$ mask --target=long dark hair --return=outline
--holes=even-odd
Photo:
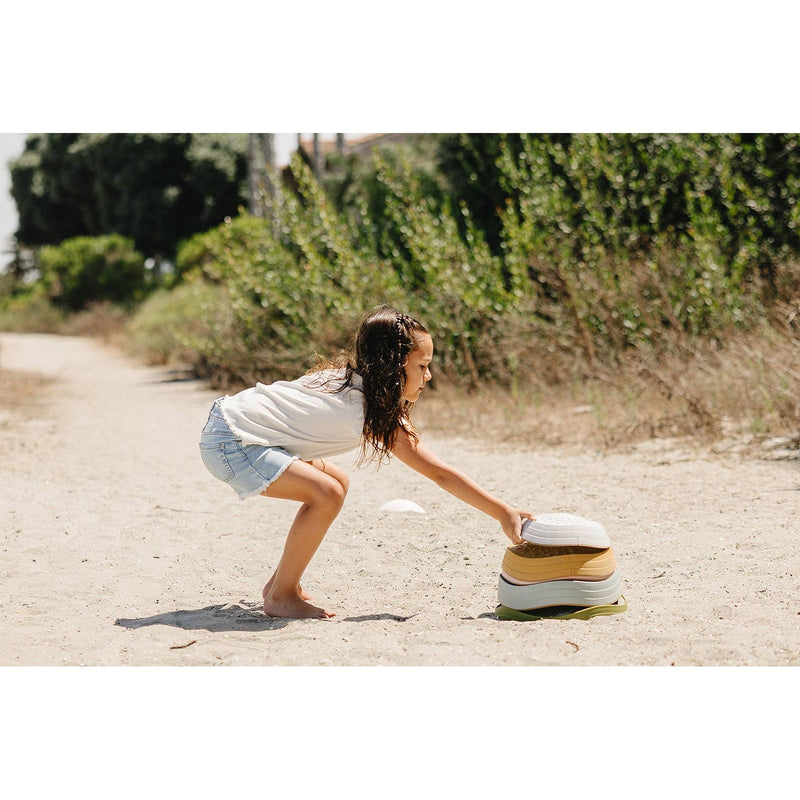
[[[354,352],[342,355],[333,362],[319,364],[313,371],[331,367],[345,368],[343,379],[334,391],[340,391],[353,384],[353,373],[360,375],[363,382],[364,408],[364,420],[359,463],[376,458],[379,463],[390,455],[395,445],[398,429],[402,428],[417,442],[419,437],[410,419],[410,414],[414,404],[402,398],[406,382],[404,364],[409,354],[419,346],[420,338],[429,332],[420,321],[387,306],[381,306],[366,315],[362,320],[356,334]]]

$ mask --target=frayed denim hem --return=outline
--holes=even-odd
[[[297,460],[301,459],[297,456],[292,456],[290,461],[280,468],[273,478],[264,481],[260,487],[254,490],[244,493],[238,495],[240,502],[250,497],[259,495],[274,482],[283,475],[286,470]]]

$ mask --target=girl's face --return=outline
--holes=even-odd
[[[410,402],[414,402],[418,400],[425,385],[432,378],[429,366],[433,357],[433,343],[431,337],[427,334],[423,334],[418,341],[417,348],[410,352],[404,365],[406,380],[403,399]]]

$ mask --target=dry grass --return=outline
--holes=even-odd
[[[425,395],[414,416],[423,429],[458,435],[477,435],[495,441],[547,446],[574,445],[606,449],[620,449],[648,439],[692,437],[697,443],[708,444],[729,438],[754,443],[776,437],[797,441],[800,430],[800,340],[790,332],[764,324],[756,333],[730,335],[723,345],[710,342],[672,345],[670,354],[633,354],[613,368],[587,364],[549,365],[539,374],[527,375],[514,393],[487,385],[471,393],[444,384]],[[574,375],[553,385],[552,375]]]
[[[2,416],[34,413],[42,408],[45,400],[43,390],[54,382],[54,379],[46,377],[34,372],[0,369],[0,409],[2,409]]]
[[[70,315],[61,326],[58,332],[62,334],[98,338],[106,343],[119,344],[123,341],[125,326],[131,315],[120,307],[108,302],[91,303],[87,309]]]
[[[17,303],[4,311],[0,311],[0,331],[8,331],[24,333],[49,333],[63,335],[88,336],[101,339],[106,342],[119,343],[125,325],[130,316],[129,312],[109,302],[90,303],[87,309],[77,312],[66,314],[51,304],[46,298],[38,297],[28,301]]]
[[[748,333],[730,333],[720,340],[691,340],[686,337],[663,343],[659,353],[638,349],[618,358],[613,367],[566,355],[548,355],[539,349],[531,361],[538,364],[537,370],[518,376],[513,390],[485,384],[471,391],[435,379],[415,411],[415,419],[422,429],[449,435],[478,436],[488,441],[515,442],[528,446],[574,446],[608,450],[625,448],[650,439],[682,438],[704,445],[734,441],[756,444],[779,437],[786,447],[800,448],[800,301],[776,305],[772,318]],[[125,312],[102,303],[61,323],[59,333],[94,336],[129,352]],[[37,406],[46,378],[30,373],[0,370],[0,408],[11,413]],[[220,384],[233,391],[244,386],[233,387],[224,381]]]

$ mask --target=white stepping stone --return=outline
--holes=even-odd
[[[611,577],[600,581],[558,580],[522,586],[511,584],[500,575],[498,586],[499,602],[508,608],[521,611],[529,611],[535,609],[561,605],[586,607],[616,603],[622,592],[621,577],[618,569]]]
[[[548,546],[582,546],[606,549],[610,547],[610,540],[603,526],[598,522],[584,518],[574,514],[564,513],[538,513],[535,520],[526,520],[523,524],[521,532],[522,539],[532,543]]]

